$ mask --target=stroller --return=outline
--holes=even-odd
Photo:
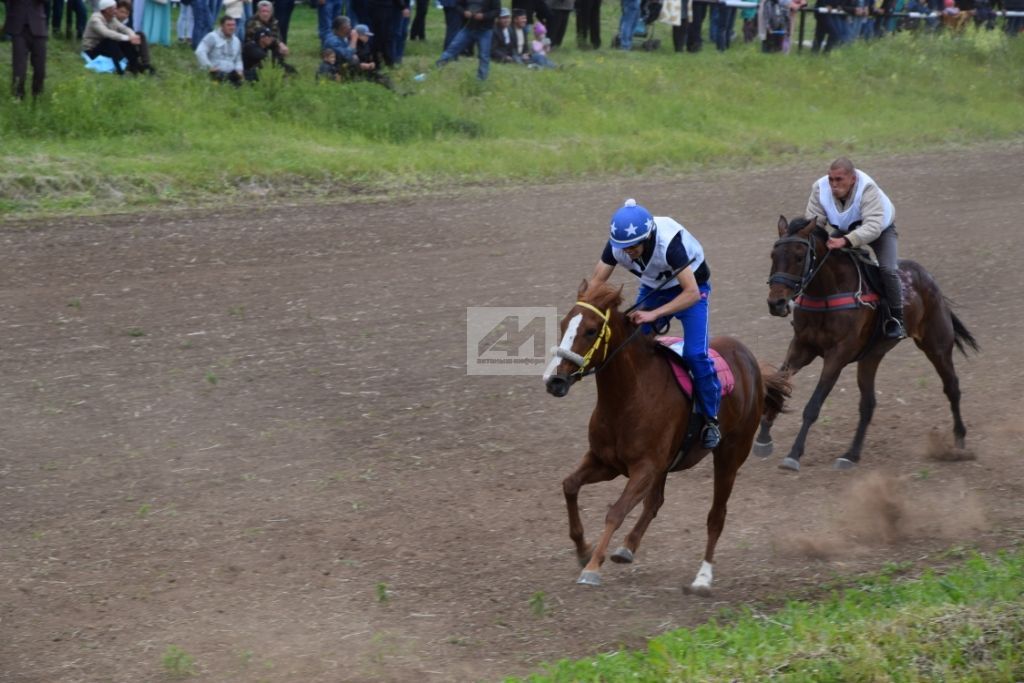
[[[661,40],[654,37],[655,31],[654,27],[660,16],[663,4],[661,0],[641,0],[639,23],[634,26],[634,36],[643,38],[640,47],[645,51],[654,51],[660,48]],[[616,33],[612,41],[612,48],[618,48],[622,42]]]

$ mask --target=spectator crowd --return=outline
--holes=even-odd
[[[308,0],[316,9],[321,62],[315,75],[321,81],[367,80],[391,88],[386,70],[402,64],[407,40],[426,40],[426,15],[433,3],[444,13],[444,38],[436,67],[476,54],[479,79],[487,79],[491,62],[541,69],[558,68],[553,52],[563,45],[573,12],[579,50],[601,49],[601,0],[511,0],[511,7],[501,7],[501,0]],[[963,31],[968,25],[995,29],[998,9],[1024,11],[1024,0],[816,0],[810,9],[806,0],[620,0],[621,16],[610,46],[622,50],[658,48],[660,41],[652,40],[654,22],[669,24],[674,51],[697,52],[703,48],[705,20],[709,39],[719,51],[727,50],[737,36],[746,42],[758,40],[764,52],[789,52],[797,13],[814,9],[812,50],[826,52],[851,41],[872,39],[900,30],[922,27],[932,30]],[[32,65],[31,93],[40,95],[44,84],[48,26],[59,36],[66,9],[68,33],[72,25],[88,67],[120,74],[156,74],[150,45],[171,46],[172,0],[4,0],[5,20],[2,36],[12,44],[12,91],[15,97],[25,97],[28,66]],[[191,44],[198,65],[214,80],[237,86],[259,80],[260,72],[270,64],[293,76],[297,72],[289,62],[288,34],[296,0],[215,0],[173,0],[181,5],[175,29],[178,42]],[[1024,19],[1010,11],[1003,27],[1014,36],[1024,28]]]

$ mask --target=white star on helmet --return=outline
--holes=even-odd
[[[648,231],[652,230],[654,225],[654,223],[653,218],[648,218],[646,222],[645,221],[645,225]]]
[[[636,235],[638,228],[631,223],[630,223],[626,229],[627,236],[631,237]]]

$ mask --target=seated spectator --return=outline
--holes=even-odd
[[[944,27],[955,32],[959,32],[963,30],[965,25],[970,19],[970,14],[962,11],[956,4],[955,0],[944,0],[944,5],[941,19]]]
[[[521,9],[512,9],[512,47],[517,63],[528,64],[530,59],[530,44],[527,26],[527,15],[525,10]]]
[[[537,20],[533,27],[534,39],[531,43],[531,55],[530,57],[531,65],[537,68],[557,68],[557,65],[550,60],[548,56],[551,43],[547,36],[547,30],[544,24]]]
[[[139,36],[140,42],[137,47],[141,69],[149,74],[154,75],[156,71],[151,64],[149,44],[146,34],[140,31],[135,33]],[[117,20],[126,26],[128,26],[130,22],[132,11],[132,4],[131,0],[116,0],[115,16]]]
[[[511,11],[507,8],[502,8],[495,24],[491,47],[491,59],[497,63],[523,63],[520,57],[515,53],[513,41],[513,33],[511,27]]]
[[[354,28],[357,36],[356,47],[356,54],[359,64],[351,71],[354,77],[367,79],[393,90],[390,80],[381,72],[380,65],[374,61],[374,54],[370,40],[374,35],[365,24],[359,24]]]
[[[254,82],[259,80],[259,71],[263,66],[265,60],[270,54],[270,47],[274,39],[269,29],[265,27],[257,30],[251,41],[247,39],[242,48],[243,73],[247,81]]]
[[[334,50],[328,47],[322,48],[322,60],[316,74],[316,80],[320,81],[321,79],[338,82],[342,80],[341,74],[337,64],[337,56]]]
[[[204,36],[195,52],[200,66],[208,71],[212,79],[219,82],[227,81],[237,87],[241,86],[243,78],[242,45],[235,34],[236,28],[236,21],[230,17],[224,16],[220,19],[218,28]]]
[[[139,60],[139,48],[141,41],[139,36],[116,18],[116,0],[97,0],[97,10],[89,18],[83,35],[82,50],[92,59],[102,55],[112,59],[117,75],[123,75],[122,60],[126,60],[128,72],[139,73],[143,70]]]
[[[273,3],[268,0],[260,0],[255,13],[245,26],[245,40],[249,41],[255,37],[255,33],[261,28],[269,28],[274,39],[271,50],[276,62],[283,62],[283,58],[289,54],[289,49],[282,39],[278,21],[273,15],[274,9]]]
[[[351,24],[350,19],[343,15],[335,18],[332,23],[332,32],[324,39],[323,48],[332,50],[335,54],[335,64],[340,72],[350,67],[356,67],[359,63],[356,52],[357,35]]]

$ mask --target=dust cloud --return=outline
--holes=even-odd
[[[806,532],[787,534],[776,539],[776,549],[783,553],[818,559],[835,559],[854,556],[877,548],[923,538],[950,540],[964,539],[987,527],[984,511],[977,497],[963,480],[948,482],[929,481],[929,477],[923,472],[912,477],[898,477],[877,472],[858,475],[843,492],[834,511],[827,515],[819,529]]]

